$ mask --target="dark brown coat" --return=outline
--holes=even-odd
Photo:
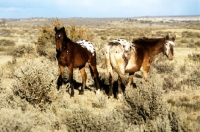
[[[88,41],[80,41],[83,42],[83,45],[73,42],[66,36],[65,28],[63,26],[61,29],[57,29],[55,26],[55,30],[56,50],[57,54],[56,56],[58,61],[58,65],[61,73],[58,79],[57,83],[58,89],[62,85],[64,77],[64,67],[67,66],[69,71],[69,79],[71,90],[71,96],[74,96],[73,74],[73,68],[79,68],[82,78],[82,83],[81,90],[79,93],[79,94],[83,94],[85,89],[87,76],[85,70],[85,64],[88,62],[91,72],[94,77],[94,80],[96,84],[97,89],[101,89],[100,88],[98,73],[96,66],[96,54],[95,50],[93,51],[88,50],[84,43],[88,44],[93,47],[92,43],[91,43]]]

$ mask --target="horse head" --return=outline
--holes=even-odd
[[[56,26],[54,29],[56,33],[55,33],[56,47],[56,51],[59,52],[57,51],[62,51],[63,46],[65,39],[66,34],[65,29],[64,27],[63,27],[59,29],[58,30]]]
[[[167,56],[169,60],[173,60],[174,55],[174,51],[175,41],[176,36],[175,36],[171,38],[170,39],[169,35],[165,35],[167,36],[163,39],[165,39],[163,50],[163,53]]]

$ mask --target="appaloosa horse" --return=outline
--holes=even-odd
[[[64,77],[64,67],[67,66],[69,71],[69,79],[71,90],[71,97],[75,96],[74,95],[73,75],[73,68],[79,68],[82,78],[82,84],[81,89],[79,92],[79,94],[83,94],[85,89],[87,76],[85,70],[85,66],[87,62],[88,62],[92,76],[94,77],[94,81],[96,85],[97,90],[100,90],[99,78],[97,69],[96,64],[96,53],[94,47],[92,43],[86,40],[80,40],[76,42],[73,42],[67,37],[64,26],[63,28],[57,29],[55,26],[55,30],[56,50],[57,54],[56,56],[58,61],[58,65],[60,70],[60,75],[57,81],[57,84],[58,90],[61,85],[62,85]]]
[[[120,88],[121,82],[125,84],[126,84],[126,79],[124,76],[125,73],[129,73],[129,84],[133,84],[133,79],[134,73],[140,70],[143,72],[144,79],[147,80],[147,75],[149,71],[150,67],[151,64],[155,56],[156,55],[162,52],[163,52],[163,54],[167,56],[169,60],[172,60],[174,55],[174,50],[175,43],[174,43],[176,36],[175,36],[171,38],[167,35],[163,38],[146,38],[138,39],[134,40],[131,45],[128,41],[124,47],[124,44],[119,41],[113,41],[109,42],[106,46],[106,61],[107,69],[109,74],[110,82],[109,92],[109,96],[113,96],[113,81],[114,83],[113,76],[113,69],[117,72],[118,76],[118,94],[122,93],[121,86]]]

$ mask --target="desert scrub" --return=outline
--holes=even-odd
[[[42,56],[46,56],[48,58],[53,58],[54,55],[55,57],[55,52],[54,54],[52,53],[53,49],[55,51],[55,33],[54,29],[55,27],[60,28],[64,26],[58,19],[54,19],[50,25],[46,24],[41,27],[37,43],[36,42],[36,47],[37,53]],[[91,41],[93,39],[93,35],[90,32],[88,28],[83,26],[79,27],[72,23],[71,25],[67,26],[65,26],[67,36],[73,41],[76,41],[81,39],[85,39]]]
[[[12,49],[8,54],[9,54],[15,57],[21,57],[25,55],[31,55],[29,54],[35,55],[35,50],[33,46],[29,45],[19,45],[21,46],[17,46]]]
[[[73,105],[70,105],[68,109],[59,108],[61,109],[58,111],[62,111],[59,120],[60,118],[60,123],[66,125],[69,131],[85,131],[92,132],[96,131],[101,132],[113,131],[117,132],[126,131],[124,130],[128,129],[128,125],[125,121],[124,123],[124,119],[122,111],[118,110],[120,111],[115,110],[100,112],[95,112],[95,109],[90,109],[86,107],[72,104]]]
[[[105,97],[100,97],[92,103],[92,106],[95,108],[105,108],[107,106],[108,102],[107,97],[103,96]]]
[[[196,62],[200,62],[200,54],[196,53],[192,53],[194,54],[189,54],[188,57],[189,59],[195,61]]]
[[[181,37],[184,38],[200,38],[200,37],[199,33],[196,32],[184,31],[181,33]]]
[[[12,40],[3,39],[1,40],[0,41],[0,46],[14,46],[15,44],[16,43]]]
[[[125,94],[125,98],[129,105],[131,106],[132,110],[136,110],[135,113],[136,111],[135,115],[143,120],[140,120],[145,122],[149,119],[155,119],[156,116],[163,113],[162,107],[165,108],[161,105],[164,105],[162,99],[161,100],[162,94],[162,80],[160,80],[160,83],[155,83],[155,81],[158,76],[154,77],[150,75],[148,78],[148,83],[144,82],[145,83],[137,83],[136,81],[137,89],[126,88]],[[138,121],[139,125],[141,122],[139,123]]]
[[[152,67],[155,67],[158,73],[171,73],[174,69],[175,65],[174,67],[174,63],[169,61],[168,58],[161,53],[155,57],[155,59],[152,64]]]
[[[12,88],[15,95],[19,96],[32,104],[46,103],[50,103],[52,101],[51,94],[52,90],[56,89],[56,85],[55,87],[58,72],[57,67],[52,64],[53,63],[48,60],[44,59],[43,60],[37,59],[33,59],[35,60],[28,60],[22,65],[16,68],[16,69],[13,75],[15,80],[13,83],[13,88]]]
[[[178,128],[177,123],[174,127],[170,123],[177,119],[170,118],[170,116],[171,112],[166,110],[168,109],[166,104],[163,100],[162,97],[164,93],[163,92],[162,88],[163,80],[161,79],[159,74],[154,73],[150,73],[148,78],[148,82],[140,83],[136,82],[137,88],[135,89],[130,88],[132,87],[126,87],[125,94],[125,99],[130,107],[131,108],[130,110],[126,110],[125,115],[127,122],[130,124],[143,126],[143,130],[146,131],[164,131],[169,130],[171,131]]]
[[[13,46],[15,46],[15,42],[13,40],[1,39],[0,42],[0,52],[5,52],[3,53],[10,52],[11,51]]]
[[[183,79],[182,83],[194,88],[197,87],[195,88],[199,88],[200,84],[200,77],[199,79],[200,75],[200,69],[198,66],[198,68],[191,72],[187,77]]]
[[[195,45],[196,47],[200,47],[200,40],[196,40]]]

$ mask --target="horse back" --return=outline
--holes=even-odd
[[[106,45],[105,49],[106,48],[105,50],[106,62],[108,72],[112,72],[112,68],[116,70],[115,71],[119,74],[119,73],[124,74],[126,64],[127,64],[123,50],[123,46],[122,45],[111,42],[110,42]]]
[[[67,66],[71,65],[75,68],[83,66],[88,62],[89,56],[91,56],[91,53],[88,52],[87,49],[84,48],[80,45],[76,43],[68,43],[66,48],[64,48],[61,52],[59,56],[57,56],[57,57],[59,64],[64,65],[62,66]]]
[[[128,61],[128,64],[126,66],[125,71],[128,73],[139,71],[143,64],[144,60],[144,56],[145,52],[142,48],[138,47],[135,47],[131,49],[130,58]]]

